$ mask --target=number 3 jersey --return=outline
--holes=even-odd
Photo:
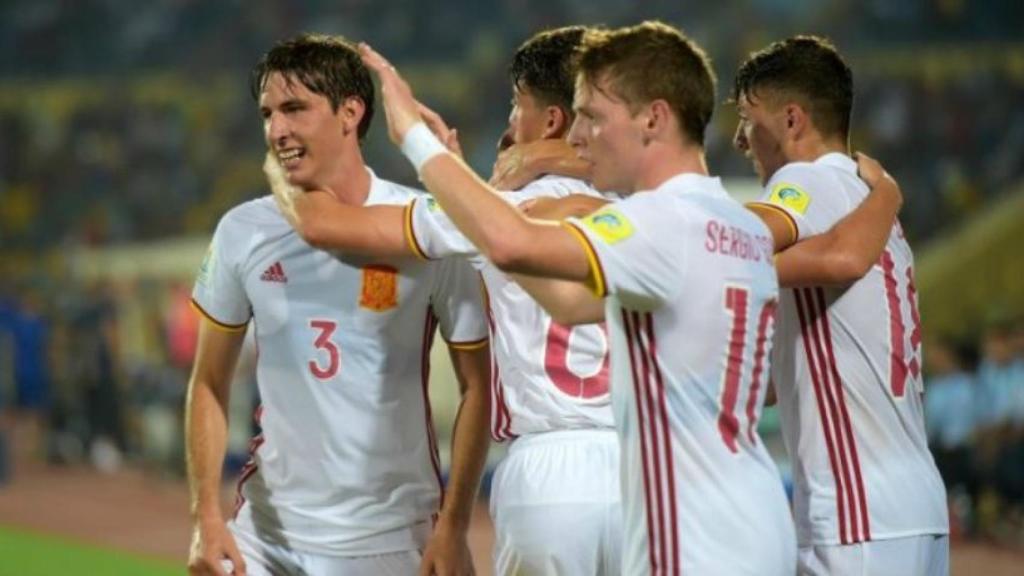
[[[621,446],[624,519],[623,574],[794,574],[796,549],[791,516],[778,470],[756,431],[767,382],[773,316],[778,290],[768,230],[761,221],[729,197],[717,178],[681,173],[652,191],[639,193],[569,224],[589,254],[597,292],[604,300],[612,350],[612,402]]]
[[[913,273],[913,255],[897,223],[881,257],[865,277],[846,288],[809,287],[783,290],[773,360],[773,371],[785,441],[794,460],[795,512],[800,545],[847,544],[872,540],[949,532],[944,488],[927,445],[922,408],[921,335]],[[768,183],[761,204],[779,210],[790,219],[800,239],[826,231],[864,199],[868,187],[857,177],[855,161],[833,152],[812,163],[792,163],[780,169]]]
[[[558,324],[515,282],[483,257],[432,199],[419,197],[409,208],[407,214],[407,235],[412,249],[423,258],[443,258],[455,255],[466,256],[480,272],[488,292],[488,310],[491,322],[492,383],[492,435],[498,442],[526,434],[571,429],[613,427],[608,389],[609,377],[609,356],[604,324],[596,324],[567,327]],[[514,205],[537,198],[559,198],[574,194],[599,195],[581,180],[555,176],[545,176],[514,192],[506,192],[504,198]]]
[[[236,523],[264,539],[306,552],[329,555],[365,555],[421,549],[431,515],[439,509],[440,475],[437,448],[427,397],[428,355],[436,325],[451,344],[482,345],[486,332],[479,281],[471,268],[458,261],[424,263],[409,259],[384,263],[338,255],[309,247],[292,229],[269,196],[234,207],[220,221],[193,292],[194,303],[210,320],[228,329],[243,329],[251,320],[258,348],[257,380],[262,402],[259,420],[263,433],[252,441],[252,459],[243,472]],[[417,192],[373,176],[366,204],[406,204]]]

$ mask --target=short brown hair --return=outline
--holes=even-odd
[[[575,76],[574,57],[586,30],[584,26],[568,26],[537,33],[525,42],[517,49],[509,69],[509,75],[513,85],[521,90],[527,89],[544,104],[560,106],[571,119]]]
[[[677,29],[659,21],[647,21],[638,25],[614,30],[589,30],[585,36],[578,57],[578,71],[584,81],[594,86],[603,78],[613,93],[625,101],[634,113],[639,106],[661,99],[666,101],[676,115],[682,131],[689,140],[703,147],[705,129],[711,118],[714,109],[716,80],[708,58],[703,49]]]
[[[341,37],[305,33],[277,43],[261,59],[250,73],[250,92],[257,102],[270,74],[277,72],[284,76],[287,81],[297,80],[313,93],[326,97],[335,113],[344,100],[351,97],[359,98],[363,102],[365,110],[357,129],[360,141],[364,138],[368,130],[374,114],[374,88],[368,68],[364,65],[355,45]]]
[[[804,107],[816,129],[824,136],[839,136],[846,140],[848,135],[853,101],[853,82],[852,71],[832,44],[826,39],[814,36],[796,36],[773,43],[764,49],[753,53],[742,63],[737,74],[733,90],[733,98],[737,100],[745,95],[749,98],[757,96],[763,91],[771,95],[795,99]]]

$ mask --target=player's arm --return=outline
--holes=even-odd
[[[563,139],[541,139],[533,142],[513,145],[499,153],[493,168],[490,184],[500,190],[517,190],[544,174],[555,174],[585,180],[589,180],[589,164],[579,158],[571,146]]]
[[[490,443],[488,429],[490,414],[490,400],[488,389],[490,363],[488,347],[486,343],[473,348],[466,348],[449,343],[449,353],[462,397],[454,424],[451,447],[451,461],[444,501],[433,535],[424,553],[420,574],[425,575],[472,574],[472,561],[467,543],[467,535],[480,481]]]
[[[340,203],[325,191],[304,191],[288,183],[275,157],[268,153],[264,163],[264,171],[276,201],[282,213],[303,240],[314,247],[383,258],[413,256],[404,234],[404,221],[406,207],[378,205],[374,206],[355,206]]]
[[[858,154],[859,173],[872,189],[863,202],[828,231],[798,242],[795,227],[782,209],[764,204],[753,204],[749,206],[768,226],[772,233],[777,253],[776,266],[780,285],[784,287],[811,285],[839,285],[851,283],[864,276],[880,256],[890,235],[893,223],[902,204],[902,195],[897,184],[877,162],[863,154]]]
[[[585,249],[570,231],[555,223],[530,219],[505,201],[453,154],[445,152],[441,144],[441,150],[431,149],[427,158],[417,161],[421,180],[439,202],[453,222],[480,250],[491,262],[505,271],[581,282],[594,281]],[[389,134],[394,142],[399,143],[410,157],[417,157],[417,145],[424,142],[406,134],[415,126],[425,129],[418,109],[418,105],[406,83],[386,60],[363,43],[360,47],[364,62],[380,77],[385,110],[388,118]],[[428,134],[428,145],[434,139]]]
[[[190,491],[190,512],[193,530],[189,562],[189,573],[195,575],[227,575],[221,565],[222,560],[229,559],[234,565],[234,574],[244,574],[244,562],[222,516],[220,500],[221,472],[226,450],[228,421],[227,416],[230,384],[245,334],[245,329],[229,331],[204,318],[199,329],[197,354],[188,386],[186,409],[186,438],[187,474]]]
[[[581,217],[591,213],[609,203],[606,199],[585,194],[573,194],[559,198],[541,197],[526,201],[519,205],[520,210],[529,217],[546,220],[561,220],[572,217]]]

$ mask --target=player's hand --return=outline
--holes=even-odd
[[[466,531],[452,527],[441,519],[435,527],[433,534],[424,551],[418,576],[473,576],[475,572],[473,567],[471,554],[467,545]]]
[[[272,152],[268,152],[263,163],[263,170],[273,194],[274,199],[281,212],[291,225],[295,227],[298,219],[295,205],[295,201],[303,192],[289,183],[282,167]]]
[[[512,145],[500,150],[494,165],[489,183],[498,190],[518,190],[544,173],[557,173],[557,168],[563,160],[576,158],[576,151],[563,139],[541,139],[529,143]],[[565,174],[569,176],[580,176],[575,174]]]
[[[891,184],[891,186],[884,186],[885,189],[891,191],[897,195],[898,200],[901,206],[903,201],[902,193],[897,182],[891,176],[878,161],[861,152],[855,152],[854,155],[857,161],[858,169],[858,176],[873,190],[878,189],[882,183]]]
[[[189,557],[188,572],[190,576],[244,576],[246,572],[245,563],[232,535],[222,520],[200,520],[194,525]],[[231,570],[229,570],[225,561],[230,561]]]
[[[458,139],[457,130],[449,127],[440,115],[417,100],[417,108],[423,120],[429,129],[433,132],[449,151],[461,158],[464,156]]]
[[[400,75],[393,65],[366,43],[360,43],[358,47],[361,58],[370,70],[376,74],[380,82],[382,100],[387,120],[389,136],[393,143],[400,146],[407,131],[418,122],[423,121],[418,104],[408,84]]]

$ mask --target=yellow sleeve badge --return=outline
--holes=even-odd
[[[580,222],[608,244],[614,244],[630,237],[634,232],[634,228],[630,221],[620,212],[611,208],[605,208],[583,218]]]
[[[382,312],[397,306],[398,291],[397,278],[397,270],[393,267],[385,265],[371,265],[364,268],[362,272],[362,288],[359,306],[378,312]]]
[[[782,182],[775,185],[772,190],[767,202],[792,210],[802,215],[806,214],[811,198],[802,188],[795,184]]]

